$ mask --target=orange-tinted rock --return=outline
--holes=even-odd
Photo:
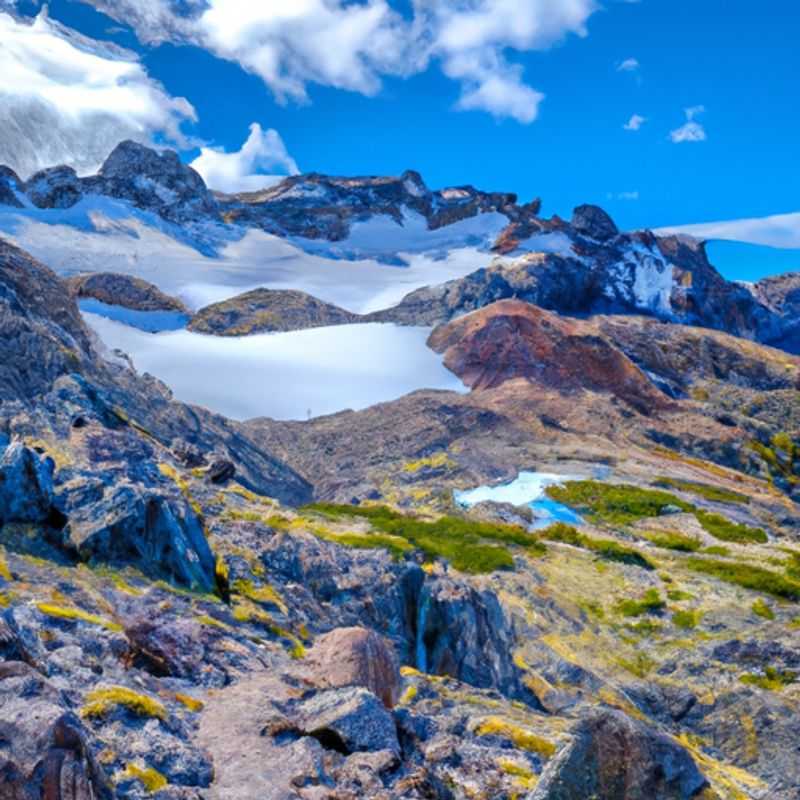
[[[474,390],[495,388],[519,377],[566,394],[586,390],[614,395],[643,412],[667,408],[669,401],[631,360],[586,322],[562,317],[527,303],[505,299],[436,329],[429,339],[429,346],[444,355],[444,364]]]
[[[395,653],[387,642],[379,634],[364,628],[355,627],[336,629],[318,639],[307,655],[306,660],[312,671],[311,681],[322,687],[335,688],[354,686],[367,688],[379,697],[387,707],[392,708],[397,701],[400,689],[399,665]]]

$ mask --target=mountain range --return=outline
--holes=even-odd
[[[413,170],[394,178],[299,175],[256,193],[214,193],[176,154],[124,141],[93,177],[59,165],[24,179],[0,169],[0,797],[69,800],[111,798],[195,800],[399,798],[569,800],[796,800],[800,795],[800,318],[800,274],[787,274],[748,284],[729,281],[710,262],[704,242],[688,236],[622,231],[600,207],[580,205],[569,220],[541,216],[542,203],[466,186],[432,191]]]

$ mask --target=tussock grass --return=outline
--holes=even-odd
[[[613,540],[593,538],[581,533],[575,528],[563,523],[557,523],[544,530],[541,534],[542,538],[567,544],[596,553],[600,557],[606,560],[638,566],[647,570],[655,570],[655,565],[647,557],[635,549],[624,546]]]
[[[765,593],[783,599],[795,601],[800,601],[800,584],[778,573],[759,567],[741,563],[693,557],[687,560],[687,567],[692,570],[744,588]]]

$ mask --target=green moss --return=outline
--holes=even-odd
[[[660,477],[653,484],[658,487],[690,493],[712,502],[719,502],[733,504],[747,504],[751,501],[747,495],[724,488],[703,483],[683,480],[667,477]]]
[[[775,619],[775,614],[771,607],[762,599],[760,598],[755,601],[751,607],[752,612],[762,618],[770,621]]]
[[[695,507],[681,500],[671,493],[622,484],[610,484],[594,481],[572,481],[560,486],[552,486],[547,488],[546,492],[551,499],[574,508],[588,517],[612,524],[628,524],[644,518],[656,517],[661,515],[666,507],[674,506],[688,512],[693,511]]]
[[[729,548],[722,546],[709,546],[701,551],[703,554],[727,557],[731,557],[731,551]]]
[[[780,671],[772,667],[767,667],[763,674],[753,673],[749,673],[745,674],[740,677],[741,682],[749,685],[753,685],[766,690],[773,691],[780,691],[789,685],[797,681],[798,676],[797,673],[789,671]]]
[[[451,460],[446,452],[440,452],[424,458],[408,462],[403,465],[403,471],[412,474],[417,473],[426,468],[437,469],[451,469],[457,465]]]
[[[632,617],[655,613],[659,613],[665,609],[666,603],[659,593],[657,589],[649,589],[641,599],[626,599],[617,603],[615,607],[617,611],[625,616]]]
[[[763,568],[741,563],[714,560],[695,557],[687,560],[687,567],[696,572],[708,575],[729,583],[748,589],[761,592],[784,599],[800,601],[800,583],[790,580],[782,575]]]
[[[394,538],[390,540],[370,539],[355,534],[349,535],[334,534],[336,541],[352,546],[381,546],[402,553],[407,549],[420,549],[429,559],[444,558],[460,571],[478,574],[513,568],[513,558],[507,547],[511,546],[523,548],[528,554],[539,555],[546,551],[539,540],[522,527],[489,522],[475,521],[459,517],[445,516],[431,522],[401,514],[385,506],[352,506],[320,503],[306,507],[304,511],[319,513],[334,519],[357,517],[367,519],[375,530]],[[407,548],[402,545],[403,540],[408,544]]]
[[[664,549],[681,552],[695,552],[701,548],[701,542],[696,538],[675,532],[670,531],[658,532],[647,537],[650,542],[657,547]]]
[[[667,595],[668,599],[674,602],[680,602],[693,599],[694,597],[691,593],[681,590],[668,590]]]
[[[132,764],[128,764],[126,768],[120,775],[120,780],[131,779],[139,781],[147,792],[151,794],[158,792],[165,788],[168,784],[166,777],[154,769],[148,767],[142,768]]]
[[[89,718],[102,718],[120,707],[140,717],[166,720],[168,716],[165,706],[157,700],[147,695],[139,693],[125,687],[116,686],[107,688],[99,688],[92,691],[86,696],[86,702],[81,711],[82,716]]]
[[[192,713],[198,713],[204,709],[204,702],[185,694],[179,693],[175,695],[176,701],[182,704]]]
[[[48,616],[59,619],[84,622],[90,624],[102,627],[110,631],[118,633],[123,631],[122,626],[114,622],[92,614],[88,613],[76,608],[67,607],[44,603],[37,603],[37,607],[40,612]]]
[[[518,749],[533,752],[545,758],[549,758],[556,753],[556,745],[533,733],[499,717],[487,717],[477,726],[475,733],[479,736],[496,736],[508,740]]]
[[[674,613],[672,617],[672,622],[676,627],[687,630],[696,628],[699,623],[702,616],[701,612],[689,610],[679,610]]]
[[[286,604],[275,589],[267,584],[256,586],[252,581],[241,579],[234,582],[233,587],[234,592],[257,603],[273,606],[286,613],[287,608]]]
[[[591,551],[606,560],[634,565],[649,570],[655,570],[655,565],[648,558],[638,551],[620,544],[614,540],[598,539],[582,534],[574,527],[561,523],[557,523],[540,532],[541,537],[547,540],[560,542]]]
[[[616,662],[628,672],[642,679],[646,678],[656,665],[655,661],[644,653],[637,653],[634,659],[620,659]]]
[[[737,543],[765,543],[769,540],[766,532],[758,528],[732,522],[720,515],[701,511],[697,511],[696,516],[703,528],[714,537],[722,541]]]

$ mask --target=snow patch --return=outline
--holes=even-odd
[[[179,330],[185,328],[191,318],[187,314],[175,311],[144,311],[126,308],[118,305],[107,304],[93,298],[80,299],[78,304],[81,311],[110,319],[149,333]]]
[[[128,352],[138,370],[152,374],[168,384],[177,398],[239,420],[262,416],[295,420],[352,409],[357,410],[398,398],[410,392],[425,388],[467,392],[462,383],[443,366],[441,358],[426,346],[430,328],[408,328],[385,324],[349,325],[273,334],[261,334],[240,338],[223,338],[192,333],[187,330],[150,334],[93,314],[84,313],[84,318],[108,348]]]

